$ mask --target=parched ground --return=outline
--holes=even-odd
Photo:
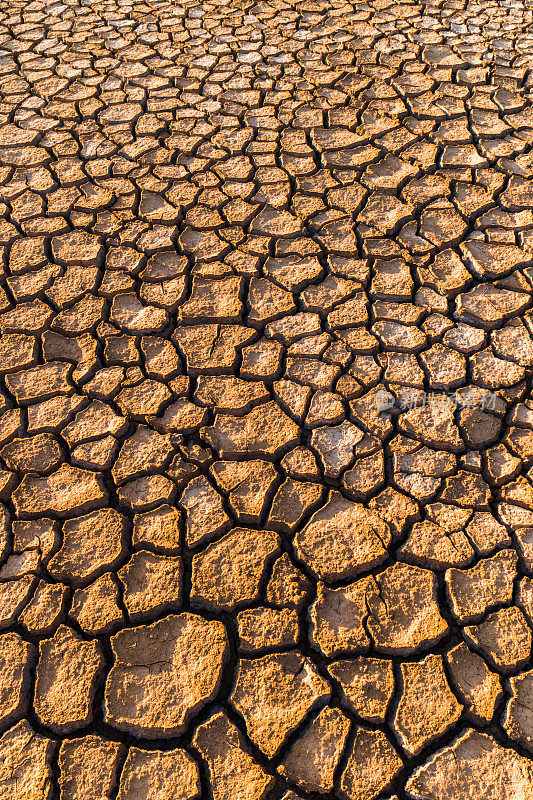
[[[12,800],[533,800],[533,303],[533,7],[529,0],[436,0],[432,2],[301,0],[28,2],[1,0],[0,30],[0,798]]]

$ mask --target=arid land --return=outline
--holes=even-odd
[[[527,0],[397,2],[393,0],[84,2],[2,2],[0,22],[0,799],[18,800],[533,800],[533,749],[533,4]]]

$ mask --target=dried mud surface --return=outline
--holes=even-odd
[[[533,797],[533,315],[533,8],[528,0],[406,2],[326,0],[3,2],[0,15],[0,795],[3,800],[299,800],[526,800]]]

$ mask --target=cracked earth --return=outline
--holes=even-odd
[[[25,2],[0,0],[0,39],[0,794],[2,800],[465,800],[531,800],[533,796],[533,102],[533,5],[527,0],[435,0],[431,2],[308,0]]]

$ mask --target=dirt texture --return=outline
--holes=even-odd
[[[533,0],[0,0],[0,800],[533,800]]]

